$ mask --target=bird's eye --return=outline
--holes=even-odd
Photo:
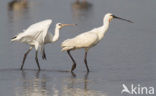
[[[61,26],[61,24],[58,25]]]

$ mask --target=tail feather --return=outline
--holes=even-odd
[[[14,39],[18,36],[14,36],[13,38],[10,39]]]
[[[62,51],[66,51],[69,50],[74,49],[74,43],[72,39],[68,39],[66,40],[61,44],[62,50]]]
[[[20,33],[11,38],[11,42],[16,41],[18,41],[20,38],[21,40],[21,38],[23,35],[23,33]]]
[[[11,42],[16,41],[17,36],[16,36],[12,38],[11,37]]]

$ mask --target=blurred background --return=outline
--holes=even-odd
[[[155,27],[156,23],[155,0],[0,0],[0,74],[0,93],[4,96],[121,96],[122,84],[125,83],[128,85],[135,84],[140,84],[143,86],[156,86],[156,42],[156,34]],[[50,28],[50,32],[54,33],[55,24],[59,22],[62,23],[73,23],[78,25],[74,27],[67,27],[62,29],[60,33],[60,39],[55,43],[46,45],[47,61],[43,61],[39,53],[39,61],[42,70],[40,72],[32,69],[37,69],[34,58],[34,50],[29,53],[24,68],[27,70],[21,71],[19,70],[24,53],[29,47],[28,45],[17,43],[11,43],[10,40],[13,36],[21,32],[32,24],[46,19],[53,19],[53,22]],[[123,18],[129,19],[135,23],[131,24],[123,21],[115,20],[111,21],[110,27],[103,40],[95,47],[88,51],[88,64],[91,71],[88,75],[86,72],[85,66],[83,62],[84,50],[77,50],[72,52],[72,53],[78,65],[74,75],[67,71],[71,69],[72,62],[65,52],[61,52],[60,44],[67,38],[71,38],[79,34],[90,30],[97,27],[102,26],[104,15],[109,12],[112,13]]]

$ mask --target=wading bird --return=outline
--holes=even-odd
[[[85,49],[85,51],[84,62],[86,66],[87,72],[89,72],[89,69],[87,63],[87,53],[89,49],[89,48],[93,47],[97,44],[98,44],[100,40],[104,37],[104,35],[107,31],[109,27],[109,25],[111,21],[113,18],[116,19],[124,20],[128,22],[133,23],[132,21],[121,18],[114,15],[110,13],[107,13],[104,17],[103,21],[103,25],[102,26],[91,30],[87,32],[81,34],[73,38],[65,40],[61,45],[62,47],[62,51],[67,51],[67,52],[69,56],[73,62],[72,68],[71,69],[71,73],[76,67],[76,63],[70,52],[72,50],[83,48]]]
[[[55,29],[54,35],[53,37],[52,33],[48,32],[50,26],[52,22],[52,20],[50,19],[46,20],[45,20],[34,24],[29,27],[24,32],[20,33],[11,39],[11,41],[18,41],[22,43],[26,43],[26,44],[30,45],[30,47],[26,53],[24,55],[21,67],[20,69],[22,70],[24,65],[25,60],[28,54],[32,49],[34,47],[36,51],[35,58],[38,68],[40,71],[40,67],[38,59],[38,50],[40,49],[42,53],[42,58],[45,59],[46,59],[45,48],[44,49],[45,44],[54,42],[58,40],[59,38],[59,31],[63,28],[61,27],[69,26],[73,26],[76,24],[65,24],[57,23]]]

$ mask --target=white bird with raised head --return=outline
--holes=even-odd
[[[83,48],[85,49],[85,51],[84,62],[86,66],[87,72],[89,72],[89,68],[87,64],[87,55],[88,49],[94,46],[99,43],[99,42],[104,36],[104,35],[107,31],[109,27],[109,25],[112,19],[115,18],[113,19],[118,19],[123,20],[128,22],[133,23],[132,21],[121,18],[114,15],[110,13],[107,13],[104,17],[103,21],[103,25],[97,28],[95,28],[87,32],[81,34],[73,38],[65,40],[61,45],[62,47],[62,51],[67,51],[67,52],[69,56],[73,62],[72,68],[71,69],[71,73],[76,67],[76,63],[70,52],[72,50]]]
[[[58,40],[59,38],[59,32],[61,29],[62,28],[66,26],[73,26],[76,24],[65,24],[57,23],[55,29],[54,35],[53,37],[52,33],[48,32],[50,26],[52,22],[51,18],[43,21],[30,25],[32,26],[28,27],[29,28],[23,31],[25,32],[20,33],[11,39],[12,43],[14,41],[18,41],[22,43],[26,43],[26,44],[30,45],[30,47],[26,53],[24,55],[21,67],[20,69],[22,70],[24,65],[25,60],[28,54],[32,49],[34,47],[36,51],[35,59],[39,70],[40,70],[40,67],[38,59],[38,50],[40,49],[42,53],[42,58],[45,59],[46,59],[45,48],[44,49],[45,45],[45,44],[54,42]]]

